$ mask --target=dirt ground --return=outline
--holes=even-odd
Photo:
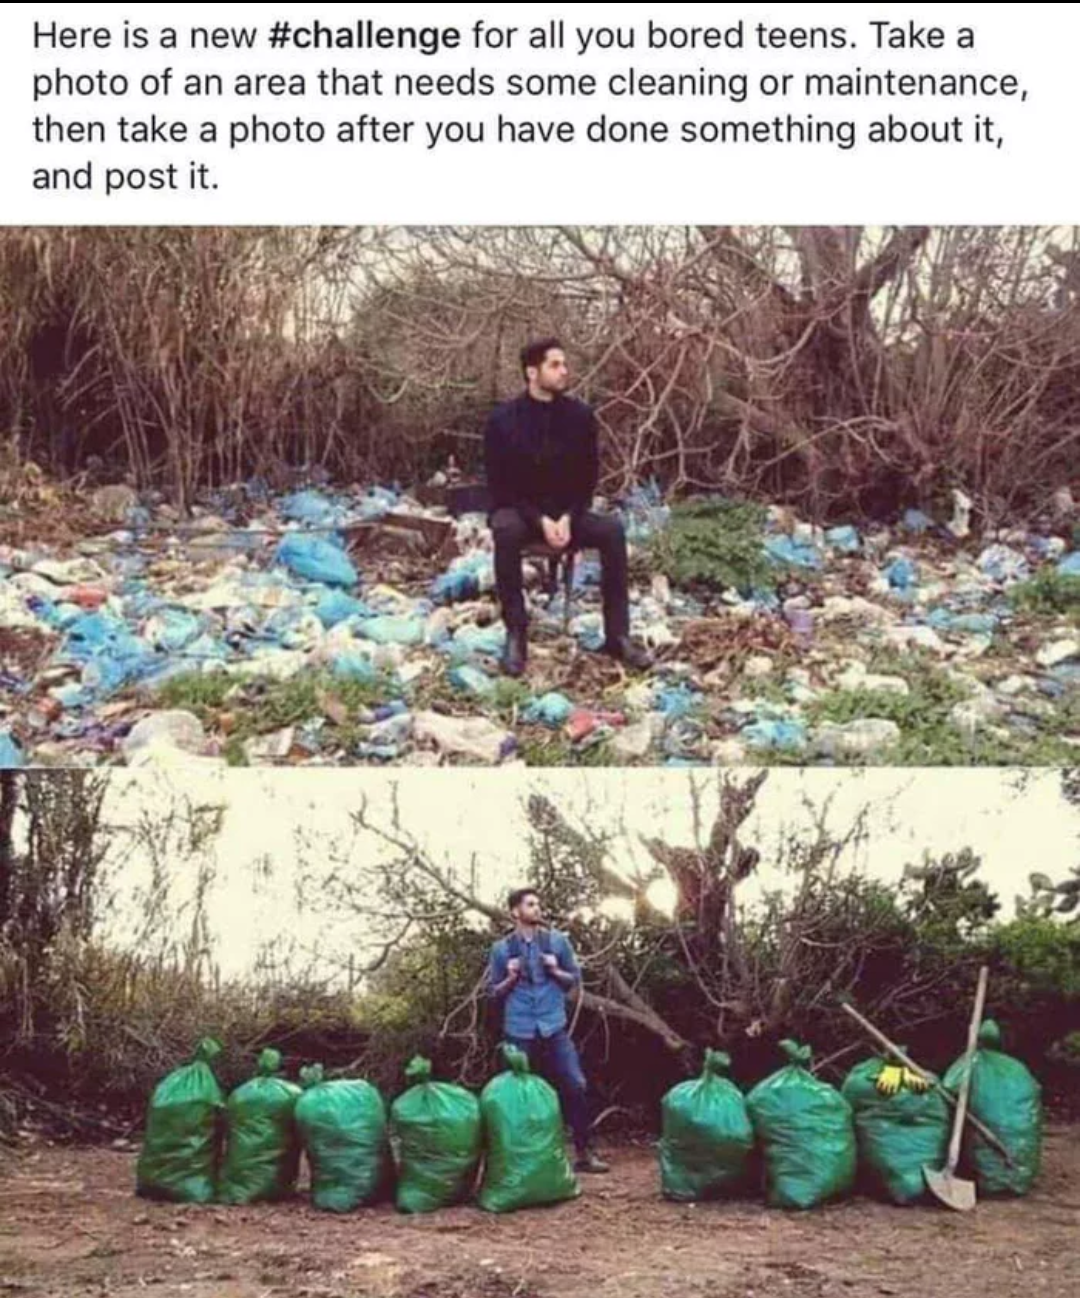
[[[0,1168],[0,1294],[180,1298],[568,1298],[614,1294],[621,1298],[830,1298],[834,1295],[971,1298],[1080,1295],[1080,1128],[1059,1126],[1049,1129],[1041,1184],[1029,1200],[981,1203],[972,1216],[933,1207],[901,1209],[857,1199],[803,1215],[769,1211],[754,1203],[682,1207],[660,1200],[653,1150],[645,1146],[607,1149],[612,1175],[585,1179],[583,1197],[566,1205],[494,1217],[467,1206],[420,1218],[401,1217],[388,1206],[338,1218],[314,1211],[303,1201],[261,1208],[177,1207],[147,1203],[133,1196],[134,1154],[100,1149],[42,1149]]]

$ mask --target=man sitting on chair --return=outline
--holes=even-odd
[[[569,374],[565,353],[557,338],[545,338],[524,346],[520,358],[527,389],[492,412],[485,431],[485,469],[491,501],[490,521],[494,539],[497,592],[508,637],[503,666],[508,675],[521,676],[526,664],[527,618],[522,579],[522,550],[529,544],[544,540],[554,551],[595,547],[601,558],[605,639],[603,651],[637,669],[647,668],[650,659],[630,639],[627,545],[624,529],[618,518],[591,512],[599,471],[598,428],[595,414],[587,404],[567,394]]]

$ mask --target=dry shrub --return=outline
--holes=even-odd
[[[72,472],[93,452],[143,485],[157,483],[182,505],[201,487],[318,464],[341,478],[409,479],[427,472],[451,454],[475,466],[485,410],[520,384],[516,355],[526,336],[552,332],[566,337],[585,396],[597,406],[606,433],[604,487],[617,493],[653,474],[672,489],[715,489],[795,501],[815,517],[883,515],[963,486],[991,523],[1042,507],[1053,490],[1071,479],[1080,420],[1077,232],[1038,228],[710,228],[10,229],[0,232],[0,303],[10,324],[0,344],[0,412],[23,455]]]

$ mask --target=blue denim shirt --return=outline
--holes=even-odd
[[[549,952],[558,959],[559,967],[574,978],[574,983],[565,987],[544,968],[542,958],[544,947],[539,939],[528,942],[518,936],[522,952],[521,978],[509,993],[504,993],[504,1031],[507,1036],[530,1039],[536,1036],[550,1037],[567,1026],[566,999],[568,993],[581,984],[581,972],[569,939],[557,930],[549,930],[546,936]],[[502,938],[492,948],[488,971],[488,993],[508,976],[508,963],[511,956],[511,938]]]

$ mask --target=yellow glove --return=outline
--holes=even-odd
[[[876,1088],[881,1094],[890,1096],[897,1094],[903,1084],[904,1078],[904,1069],[891,1065],[884,1065],[876,1080]]]
[[[923,1077],[909,1069],[905,1068],[903,1071],[903,1082],[906,1087],[916,1093],[924,1093],[930,1089],[930,1083]]]

